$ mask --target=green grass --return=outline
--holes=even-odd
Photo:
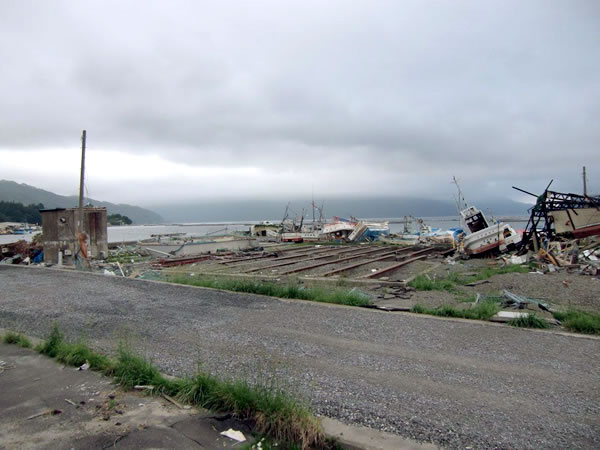
[[[478,272],[477,275],[468,277],[464,279],[460,279],[460,274],[457,279],[460,284],[467,284],[476,281],[488,279],[492,277],[492,276],[510,273],[528,273],[531,269],[526,265],[509,265],[502,267],[487,267]]]
[[[600,314],[597,314],[574,310],[569,310],[565,312],[556,311],[552,313],[555,319],[559,320],[564,327],[572,331],[589,334],[600,334]]]
[[[491,278],[492,276],[509,273],[526,273],[530,270],[528,266],[522,265],[510,265],[498,268],[492,267],[487,267],[481,270],[475,275],[467,277],[463,277],[459,272],[450,272],[446,278],[433,279],[425,275],[419,275],[407,284],[417,290],[428,291],[438,290],[439,291],[445,291],[453,293],[457,292],[457,286],[466,284],[477,281]]]
[[[408,283],[409,286],[417,290],[424,291],[431,291],[435,290],[451,292],[456,292],[456,282],[450,279],[445,278],[439,279],[432,279],[424,275],[419,275]]]
[[[306,407],[302,405],[280,390],[263,386],[250,385],[243,381],[222,381],[209,374],[199,373],[194,378],[183,381],[178,397],[182,401],[195,404],[211,410],[232,412],[236,417],[252,419],[256,424],[258,431],[267,435],[279,442],[293,442],[299,444],[300,448],[307,448],[317,443],[320,427],[317,421]]]
[[[550,323],[546,320],[537,316],[533,313],[529,313],[525,316],[519,317],[509,321],[506,324],[517,327],[546,329],[551,327]]]
[[[478,320],[488,320],[498,312],[501,309],[495,301],[488,301],[486,300],[468,309],[459,309],[450,305],[443,305],[437,308],[428,308],[418,304],[412,307],[412,313],[427,314],[442,317],[447,317],[462,318]]]
[[[50,357],[56,358],[59,361],[67,365],[78,367],[88,362],[91,369],[103,372],[108,375],[112,373],[114,369],[114,364],[109,358],[90,349],[83,341],[73,342],[65,341],[64,336],[55,322],[48,338],[41,344],[36,347],[37,351]]]
[[[183,402],[216,411],[230,413],[241,420],[250,420],[259,434],[267,436],[276,448],[308,448],[327,449],[336,448],[336,443],[324,437],[319,420],[313,416],[308,408],[281,390],[260,384],[252,385],[244,381],[234,380],[223,380],[199,370],[195,377],[180,379],[166,379],[150,361],[134,354],[124,345],[119,346],[115,361],[92,350],[82,342],[67,342],[55,323],[47,339],[35,349],[42,353],[52,357],[68,365],[79,366],[88,361],[91,368],[113,376],[126,389],[130,389],[137,385],[152,385],[151,395],[164,393],[177,398]],[[16,333],[6,333],[3,338],[4,342],[17,344],[21,342]]]
[[[275,283],[252,280],[221,279],[205,277],[194,277],[182,275],[168,276],[166,280],[175,283],[219,289],[237,292],[243,292],[283,298],[299,299],[319,302],[339,304],[354,306],[365,306],[371,303],[369,299],[366,295],[356,292],[351,292],[345,289],[316,287],[310,288],[306,288],[296,283],[292,283],[285,285]]]
[[[21,347],[26,348],[31,348],[32,344],[28,338],[20,334],[9,331],[3,336],[2,341],[7,344],[15,344]]]
[[[39,352],[53,358],[57,356],[59,348],[64,341],[64,336],[60,330],[57,323],[54,323],[48,339],[38,346],[36,348]]]

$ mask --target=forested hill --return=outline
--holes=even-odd
[[[26,205],[42,203],[47,209],[77,207],[78,203],[78,196],[63,196],[25,184],[20,184],[13,181],[5,180],[0,180],[0,201],[21,203]],[[109,214],[120,214],[128,217],[136,224],[158,224],[164,221],[160,215],[150,210],[136,206],[124,204],[115,204],[86,198],[86,203],[89,202],[98,207],[106,207]]]
[[[36,204],[24,205],[20,203],[12,202],[0,201],[0,222],[13,222],[35,224],[41,225],[41,216],[39,210],[44,208],[44,204]]]

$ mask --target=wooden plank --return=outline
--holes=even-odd
[[[331,251],[332,246],[324,249],[318,248],[315,252],[313,248],[308,252],[304,252],[300,254],[296,254],[279,257],[272,256],[273,254],[256,257],[241,258],[237,260],[231,261],[224,261],[218,263],[220,264],[232,264],[227,267],[238,267],[244,265],[248,261],[260,259],[275,258],[280,261],[289,259],[305,257],[309,254],[311,255],[320,254]],[[234,264],[235,263],[241,263],[239,264]]]
[[[407,255],[407,257],[414,256],[414,257],[408,259],[401,262],[385,268],[381,269],[376,272],[364,276],[364,278],[376,278],[381,275],[394,271],[406,265],[429,256],[428,254],[437,249],[431,248],[432,249],[427,249]],[[415,255],[421,254],[418,256]]]
[[[336,264],[342,262],[364,257],[369,254],[384,251],[387,249],[378,249],[359,253],[351,256],[340,259],[333,260],[315,264],[303,267],[290,270],[284,272],[280,272],[279,275],[284,275],[292,273],[295,273],[320,267],[332,264]],[[390,253],[395,255],[395,251]]]
[[[393,251],[383,255],[377,258],[350,265],[348,266],[333,270],[321,275],[325,277],[333,275],[357,268],[371,263],[388,259],[396,255],[400,252],[411,250],[415,248],[411,246],[403,249]]]
[[[241,271],[244,273],[249,273],[271,268],[278,267],[295,264],[301,262],[321,259],[328,258],[351,252],[356,251],[356,249],[352,249],[350,250],[345,250],[336,252],[332,252],[327,254],[321,255],[314,257],[308,257],[304,259],[296,260],[292,261],[288,261],[281,263],[264,266],[258,268],[254,268],[249,270]]]

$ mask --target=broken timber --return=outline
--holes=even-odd
[[[387,248],[381,248],[376,250],[372,250],[355,254],[347,257],[335,260],[323,262],[299,268],[294,269],[279,273],[279,275],[286,275],[291,273],[295,273],[320,267],[327,265],[334,264],[359,258],[367,256],[368,254],[381,252],[387,250]],[[381,256],[391,257],[396,254],[396,250],[392,252],[388,252]]]
[[[403,252],[414,249],[414,247],[409,247],[394,251],[376,258],[354,264],[327,272],[321,275],[325,277],[333,275],[350,270],[366,265],[370,264],[374,262],[382,261],[391,258],[396,255],[400,252]]]
[[[328,258],[356,251],[356,249],[348,249],[346,250],[338,251],[325,254],[314,257],[307,257],[303,259],[274,264],[243,271],[243,273],[249,273],[282,266],[295,264],[301,262],[310,261]]]
[[[428,258],[429,254],[440,249],[433,247],[431,248],[427,248],[404,256],[405,258],[409,258],[397,264],[381,269],[376,272],[367,275],[362,278],[376,278],[381,275],[394,271],[406,265],[421,259]]]

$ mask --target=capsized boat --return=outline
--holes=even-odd
[[[347,239],[352,242],[369,241],[374,241],[378,239],[382,236],[389,235],[390,231],[388,221],[380,222],[375,222],[359,221],[356,225],[353,231],[349,234]]]
[[[502,252],[515,247],[521,242],[521,235],[509,225],[500,222],[496,223],[489,223],[482,211],[473,206],[468,206],[463,196],[459,185],[454,177],[454,182],[458,189],[458,193],[459,197],[457,203],[460,213],[460,220],[463,233],[457,234],[458,246],[468,255],[477,255],[497,249]]]
[[[505,252],[511,247],[516,246],[521,240],[521,235],[508,224],[500,223],[490,224],[487,220],[483,212],[475,207],[471,206],[460,212],[462,228],[465,234],[462,240],[462,245],[466,254],[471,255],[475,255],[487,252],[496,249]]]

